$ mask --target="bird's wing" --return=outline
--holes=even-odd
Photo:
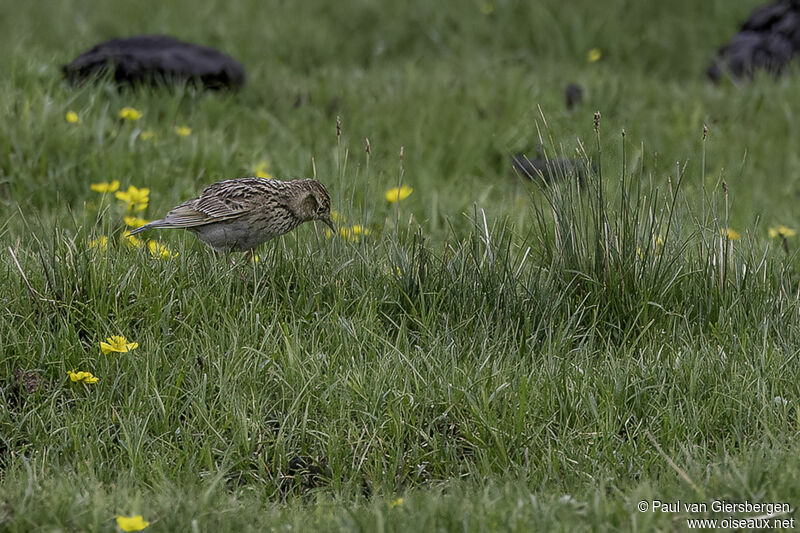
[[[247,211],[242,211],[225,215],[212,215],[197,208],[197,198],[178,206],[168,212],[161,226],[164,227],[170,227],[185,228],[204,225],[214,222],[231,219],[242,215]]]
[[[238,179],[219,182],[206,188],[199,197],[188,201],[172,209],[165,217],[165,222],[172,227],[192,227],[237,218],[249,212],[260,205],[259,198],[265,194],[265,188],[271,188],[267,180],[253,179]]]

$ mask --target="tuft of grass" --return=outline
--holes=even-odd
[[[674,529],[697,515],[638,513],[639,500],[794,502],[798,499],[798,273],[793,237],[769,238],[768,226],[798,227],[794,204],[797,140],[794,77],[739,87],[706,85],[699,77],[708,56],[752,5],[681,2],[679,20],[660,8],[610,4],[581,3],[568,12],[549,2],[526,6],[502,2],[467,7],[459,2],[371,7],[358,3],[251,6],[245,2],[218,14],[210,5],[179,2],[144,13],[69,1],[47,8],[26,4],[0,17],[0,40],[17,52],[0,57],[6,75],[0,85],[0,196],[5,216],[0,228],[0,452],[0,530],[19,531],[45,528],[111,530],[117,515],[143,514],[155,529],[256,530],[287,528],[331,530]],[[125,244],[125,203],[88,185],[113,180],[150,189],[149,205],[137,215],[150,220],[217,179],[252,173],[262,161],[277,178],[316,176],[330,188],[343,234],[329,236],[309,223],[261,248],[258,262],[220,259],[185,232],[148,235],[170,251],[167,258]],[[251,82],[240,95],[116,90],[107,84],[73,89],[58,81],[57,65],[105,32],[120,33],[165,31],[227,50],[248,65]],[[538,144],[548,157],[577,161],[549,186],[525,182],[511,174],[508,156]],[[586,105],[575,113],[563,110],[561,87],[574,80],[586,87]],[[126,354],[102,354],[99,343],[114,334],[140,345]],[[72,383],[67,371],[89,371],[100,379],[96,384]],[[392,205],[383,194],[404,184],[415,192]],[[118,119],[123,106],[142,112],[137,122]],[[598,47],[601,60],[587,64],[586,51]],[[683,36],[667,49],[662,32]]]

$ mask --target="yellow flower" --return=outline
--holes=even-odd
[[[149,188],[138,188],[132,185],[131,184],[126,192],[121,191],[115,192],[115,197],[120,200],[126,202],[126,209],[129,211],[142,211],[146,209],[149,201]]]
[[[97,248],[101,250],[106,250],[108,245],[108,240],[107,236],[102,236],[97,238],[93,239],[88,242],[89,247],[93,248]]]
[[[65,119],[68,123],[74,124],[79,122],[80,121],[79,117],[76,112],[70,110],[66,112]]]
[[[664,243],[663,238],[659,235],[658,237],[657,235],[656,245],[659,246],[663,245]]]
[[[413,189],[405,185],[399,188],[395,187],[388,190],[385,195],[386,200],[391,203],[396,203],[408,197],[413,191]]]
[[[123,240],[124,244],[130,248],[136,249],[141,248],[144,244],[142,240],[137,237],[130,234],[130,231],[125,231],[122,235]]]
[[[89,384],[93,384],[98,382],[99,378],[95,377],[92,373],[87,371],[83,371],[75,372],[71,370],[67,372],[72,382],[81,382]]]
[[[118,189],[120,184],[118,180],[114,180],[109,182],[94,183],[90,185],[91,190],[96,192],[103,193],[107,193],[114,192]]]
[[[401,497],[402,498],[398,498],[390,503],[390,508],[393,508],[398,507],[403,505],[404,501],[405,500]]]
[[[150,252],[152,256],[161,259],[166,259],[173,258],[178,256],[178,252],[172,252],[165,246],[159,243],[154,240],[150,240],[148,243],[148,247]]]
[[[254,168],[254,172],[256,177],[267,179],[273,178],[273,176],[269,173],[269,169],[270,165],[268,161],[264,160],[260,160]]]
[[[640,259],[644,259],[644,253],[640,246],[637,246],[636,252],[639,258]]]
[[[151,130],[145,130],[140,133],[139,137],[144,141],[155,140],[156,136],[155,132]]]
[[[359,242],[361,234],[365,236],[370,234],[371,230],[360,225],[354,225],[350,227],[341,227],[339,231],[341,237],[347,239],[352,242]],[[330,238],[332,235],[329,229],[326,232],[326,237]]]
[[[119,114],[119,118],[129,121],[136,121],[140,119],[142,115],[139,111],[133,108],[129,107],[125,107],[120,110]]]
[[[587,54],[587,61],[591,63],[595,62],[601,59],[602,55],[602,53],[600,49],[595,47],[595,48],[590,49]]]
[[[337,211],[335,210],[331,210],[331,219],[335,222],[345,222],[346,220],[344,216]]]
[[[727,237],[728,240],[736,240],[740,239],[740,234],[736,231],[730,228],[727,228],[722,230],[722,235]]]
[[[480,7],[480,10],[483,15],[488,16],[492,14],[495,10],[495,7],[493,3],[489,2],[483,2]]]
[[[124,221],[126,225],[133,228],[137,228],[142,226],[148,223],[148,221],[143,219],[139,217],[131,216],[125,216]]]
[[[184,137],[189,136],[192,132],[191,128],[188,128],[190,127],[183,125],[185,126],[180,126],[175,128],[175,133],[180,136]]]
[[[117,524],[120,529],[127,532],[133,532],[143,530],[149,526],[150,522],[144,520],[142,515],[129,516],[131,517],[119,516],[116,517]]]
[[[770,238],[775,238],[779,236],[783,238],[788,238],[793,237],[797,234],[796,230],[795,230],[783,225],[776,227],[769,227],[768,232]]]
[[[125,353],[135,349],[139,346],[137,342],[127,342],[127,340],[124,336],[117,335],[106,338],[106,342],[100,342],[101,353],[108,354],[112,352],[119,353]]]

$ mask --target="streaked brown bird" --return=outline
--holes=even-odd
[[[174,208],[162,219],[156,220],[131,231],[132,235],[149,229],[172,228],[184,228],[192,232],[202,241],[213,248],[222,252],[243,251],[251,253],[254,248],[263,242],[291,231],[303,222],[319,220],[326,224],[335,232],[330,212],[330,198],[326,189],[319,181],[312,179],[302,179],[286,181],[248,177],[220,181],[209,186],[196,198],[187,201]]]

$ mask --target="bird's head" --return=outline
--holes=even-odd
[[[330,197],[325,187],[318,181],[313,179],[297,180],[298,190],[293,199],[292,206],[292,210],[299,219],[305,222],[308,221],[319,220],[325,223],[335,233],[336,230],[331,217],[330,206]]]

